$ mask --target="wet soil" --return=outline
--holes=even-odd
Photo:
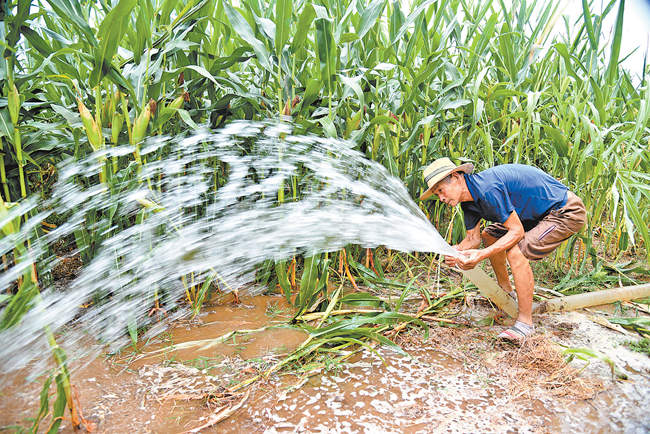
[[[199,322],[173,324],[158,340],[135,352],[126,350],[114,357],[101,357],[73,362],[73,377],[85,417],[96,424],[96,433],[182,433],[205,424],[215,414],[246,399],[241,408],[230,417],[199,432],[210,433],[640,433],[650,432],[650,357],[627,350],[621,343],[638,337],[605,328],[590,319],[592,315],[607,317],[609,308],[600,306],[587,311],[539,315],[537,331],[550,341],[574,348],[594,348],[608,355],[628,377],[627,381],[614,378],[608,365],[599,360],[571,362],[590,388],[590,399],[576,399],[569,389],[564,396],[551,388],[521,387],[522,378],[505,369],[505,356],[516,356],[522,349],[494,346],[492,338],[503,326],[481,326],[496,313],[479,305],[464,312],[474,327],[448,329],[448,325],[431,323],[431,338],[423,340],[420,331],[400,341],[409,358],[384,347],[355,353],[345,362],[298,374],[300,366],[288,373],[274,374],[256,383],[248,397],[244,388],[228,394],[232,387],[264,372],[301,344],[307,336],[299,330],[283,327],[292,313],[281,297],[259,296],[239,305],[221,304],[206,309]],[[0,426],[10,433],[20,430],[8,426],[29,426],[28,419],[37,413],[42,378],[25,382],[26,371],[12,373],[0,393]],[[233,330],[246,331],[224,340],[215,339]],[[69,421],[64,421],[59,432],[73,433]],[[169,350],[171,343],[187,345],[183,349]],[[45,422],[39,432],[48,430]]]

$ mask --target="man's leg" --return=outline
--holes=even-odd
[[[511,285],[506,263],[506,252],[501,252],[494,255],[489,258],[493,269],[496,275],[498,284],[508,293],[512,292],[513,290]],[[492,245],[498,239],[488,234],[485,230],[482,233],[482,239],[485,247]]]
[[[533,325],[532,316],[532,308],[534,285],[534,279],[532,270],[528,259],[523,255],[518,245],[514,245],[506,254],[507,258],[512,270],[518,302],[519,312],[517,320],[531,326]]]

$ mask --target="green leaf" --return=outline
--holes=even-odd
[[[448,0],[428,0],[419,5],[406,19],[402,25],[399,30],[394,36],[393,44],[401,39],[406,33],[413,25],[416,20],[421,17],[426,9],[431,5],[435,3],[439,3],[438,7],[443,11],[447,6]]]
[[[8,15],[4,15],[4,11],[5,3],[3,3],[3,15],[2,19],[4,22],[5,26],[9,28],[9,32],[5,39],[6,42],[9,47],[15,47],[20,38],[21,30],[24,27],[23,24],[29,15],[31,6],[31,0],[18,0],[16,10],[14,16]],[[7,58],[12,56],[12,51],[7,48],[4,52],[4,57]]]
[[[129,16],[138,0],[120,0],[117,6],[110,11],[102,21],[97,34],[100,44],[94,51],[94,59],[95,65],[93,70],[90,75],[90,83],[91,87],[96,87],[104,76],[107,75],[112,66],[112,58],[116,54],[119,44],[126,32],[126,28],[129,23]]]
[[[384,155],[383,165],[386,167],[391,175],[397,177],[399,176],[399,168],[398,168],[391,150],[391,146],[385,146],[383,155]]]
[[[471,100],[463,99],[459,99],[455,100],[446,100],[440,105],[439,110],[449,110],[458,108],[467,105],[471,103]]]
[[[646,317],[623,317],[619,318],[608,318],[608,321],[612,322],[612,323],[630,327],[637,325],[638,326],[643,326],[650,330],[650,318]]]
[[[610,366],[611,372],[613,377],[615,377],[617,371],[620,372],[613,360],[608,356],[600,351],[587,348],[568,348],[563,350],[563,354],[571,356],[575,356],[583,360],[587,361],[591,358],[595,358],[600,360],[604,362]],[[619,378],[628,378],[623,374],[619,374]]]
[[[477,32],[475,36],[470,50],[469,61],[469,69],[466,71],[465,82],[466,83],[473,77],[478,65],[479,60],[483,57],[483,52],[487,47],[492,36],[498,19],[498,13],[494,13],[489,19],[484,28],[481,32]]]
[[[397,121],[393,118],[389,116],[383,115],[377,115],[370,121],[370,125],[381,125],[389,123],[397,123]]]
[[[598,112],[600,118],[598,124],[600,126],[604,125],[604,124],[607,119],[607,114],[603,94],[597,82],[591,77],[589,78],[595,98],[596,108]]]
[[[573,67],[572,59],[574,60],[576,65],[582,68],[584,68],[580,62],[581,61],[570,54],[566,45],[561,43],[558,43],[553,46],[560,55],[564,59],[566,68],[570,76],[577,80],[580,87],[583,81],[581,77],[577,75]]]
[[[50,45],[35,31],[28,27],[23,25],[21,31],[29,43],[31,45],[42,55],[45,57],[49,56],[53,51]]]
[[[203,282],[196,299],[192,307],[192,318],[194,318],[199,314],[204,302],[207,297],[209,300],[210,286],[218,274],[214,273],[209,275],[207,279]]]
[[[561,157],[568,157],[569,149],[563,134],[561,131],[549,125],[544,125],[543,128],[546,134],[550,137],[558,155]]]
[[[10,115],[8,110],[5,106],[4,108],[0,109],[0,137],[7,137],[11,143],[13,142],[14,132],[14,126],[10,119]]]
[[[335,138],[339,137],[338,136],[335,125],[334,124],[332,120],[328,117],[323,117],[316,120],[322,125],[322,126],[328,137]]]
[[[329,96],[334,93],[334,80],[336,69],[336,60],[335,56],[336,48],[334,41],[332,30],[333,20],[326,18],[319,18],[315,20],[317,54],[319,62],[321,80]]]
[[[138,332],[137,321],[134,315],[133,314],[129,314],[129,316],[127,320],[127,326],[129,335],[133,346],[135,347],[137,343],[138,339]]]
[[[502,57],[504,64],[509,75],[511,80],[514,81],[516,77],[515,63],[512,39],[510,34],[511,30],[507,23],[504,23],[501,28],[499,35],[499,51]]]
[[[256,38],[252,29],[249,24],[239,11],[224,1],[224,7],[229,21],[238,36],[240,37],[252,47],[257,56],[258,61],[262,66],[265,69],[270,72],[274,72],[269,60],[269,54],[262,42]]]
[[[191,69],[195,71],[215,84],[217,84],[217,82],[214,76],[204,68],[198,65],[189,65],[185,68]]]
[[[300,291],[298,296],[296,299],[296,304],[299,308],[299,314],[302,314],[309,307],[307,304],[311,299],[318,283],[318,262],[321,254],[315,254],[317,255],[309,256],[304,258],[304,269],[300,284]]]
[[[191,117],[187,111],[183,109],[178,109],[177,111],[185,123],[189,125],[190,127],[196,131],[200,130],[200,129],[197,124],[193,121]]]
[[[304,98],[301,102],[301,113],[305,116],[307,115],[309,107],[318,98],[320,89],[321,88],[320,83],[316,78],[310,78],[307,84],[306,89],[304,93]]]
[[[343,33],[339,42],[341,44],[357,41],[355,40],[359,40],[359,36],[354,33]]]
[[[49,431],[48,429],[47,434],[54,434],[58,432],[58,429],[62,421],[61,417],[64,415],[67,404],[67,400],[64,385],[64,373],[59,373],[61,374],[56,375],[57,393],[57,398],[53,406],[52,419],[55,420],[51,425]]]
[[[287,302],[290,303],[291,301],[290,296],[291,298],[291,286],[288,275],[287,270],[287,261],[278,261],[275,265],[276,273],[278,277],[278,281],[285,295]]]
[[[303,46],[313,22],[316,17],[316,12],[313,5],[311,3],[307,3],[303,9],[302,13],[300,15],[296,31],[293,37],[291,48],[291,53],[295,53]]]
[[[293,4],[293,0],[276,0],[276,17],[275,21],[276,27],[275,40],[276,56],[280,58],[283,49],[289,38],[292,20]]]
[[[340,81],[348,88],[352,90],[357,97],[358,103],[359,103],[359,107],[363,108],[365,104],[364,99],[364,94],[359,82],[362,78],[361,76],[355,77],[348,77],[342,74],[338,74]]]
[[[587,31],[588,37],[592,51],[595,52],[598,50],[598,40],[593,27],[592,18],[591,13],[589,7],[589,0],[582,0],[583,16],[583,20],[585,24]]]
[[[360,292],[362,293],[351,293],[346,295],[339,300],[342,306],[344,304],[356,306],[369,306],[377,308],[386,308],[386,303],[378,297],[374,295],[367,293]]]
[[[139,11],[137,15],[135,28],[136,30],[136,43],[133,47],[133,51],[135,63],[139,65],[141,56],[146,46],[150,49],[153,48],[153,39],[151,27],[152,22],[149,13],[149,8],[150,4],[148,0],[139,0]]]
[[[39,412],[35,419],[32,428],[30,432],[37,433],[41,421],[47,414],[49,410],[49,398],[50,400],[49,390],[53,377],[49,376],[44,383],[43,387],[40,394],[40,403]]]
[[[392,6],[393,12],[390,20],[389,37],[392,46],[396,42],[395,38],[403,24],[405,18],[401,8],[400,2],[397,0],[392,0]]]
[[[81,2],[74,0],[47,0],[50,5],[57,15],[63,20],[65,20],[72,24],[84,35],[91,46],[96,46],[97,43],[92,30],[88,22],[88,18],[85,17],[81,9]]]
[[[161,6],[160,11],[160,24],[165,25],[170,24],[171,15],[174,10],[179,2],[179,0],[163,0],[162,8]]]
[[[31,282],[31,264],[25,261],[21,264],[13,267],[17,271],[21,271],[23,276],[23,282],[16,294],[12,296],[9,303],[0,313],[0,330],[8,329],[20,323],[25,315],[32,306],[34,298],[39,294],[37,286]]]
[[[619,0],[619,7],[615,25],[614,36],[612,42],[611,52],[607,72],[607,85],[612,86],[618,73],[618,69],[620,50],[622,38],[625,4],[625,0]]]
[[[386,0],[373,0],[367,7],[363,12],[360,21],[359,28],[357,32],[358,37],[362,39],[366,34],[373,26],[377,24],[377,19],[384,9],[386,4]]]

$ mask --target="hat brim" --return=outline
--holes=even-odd
[[[419,199],[422,201],[427,199],[433,195],[433,190],[438,183],[445,178],[450,174],[454,172],[462,172],[468,174],[472,173],[474,169],[474,163],[465,163],[447,172],[443,175],[421,195]]]

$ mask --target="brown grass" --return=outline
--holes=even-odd
[[[518,345],[496,340],[489,330],[478,328],[466,328],[432,327],[429,340],[440,350],[464,362],[469,369],[477,372],[482,371],[505,379],[509,385],[509,395],[514,398],[536,399],[540,392],[549,393],[555,397],[582,400],[592,398],[605,387],[601,382],[580,377],[578,371],[566,363],[560,347],[550,341],[546,335],[538,334],[526,339]]]
[[[565,358],[558,346],[554,344],[544,335],[536,335],[524,340],[519,347],[512,347],[504,351],[500,360],[504,370],[503,374],[510,379],[510,396],[521,396],[532,399],[536,398],[536,389],[542,389],[557,397],[563,397],[581,400],[593,398],[596,393],[604,389],[603,384],[597,381],[579,377],[579,372],[565,362]]]

